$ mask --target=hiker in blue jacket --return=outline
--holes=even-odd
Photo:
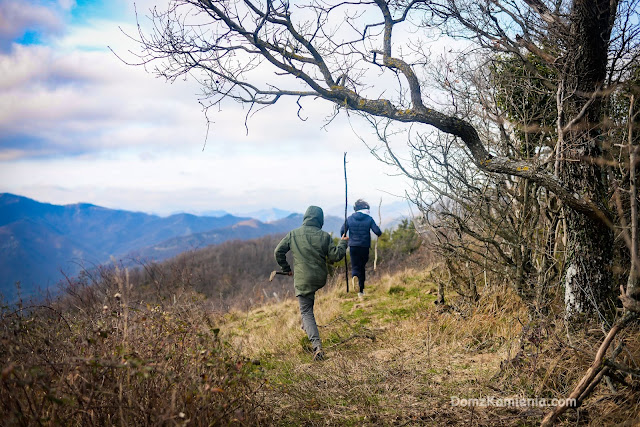
[[[378,237],[383,233],[370,215],[370,207],[368,203],[362,199],[358,199],[354,205],[355,212],[347,218],[346,226],[349,233],[349,247],[351,262],[352,276],[357,279],[359,287],[359,291],[358,295],[361,299],[364,295],[365,273],[365,267],[369,257],[369,251],[371,244],[371,238],[370,231],[373,231]],[[341,236],[346,233],[344,223],[340,231]]]

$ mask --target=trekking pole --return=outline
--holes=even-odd
[[[376,239],[374,250],[374,261],[373,268],[375,272],[377,267],[378,253],[378,247],[379,235]],[[381,211],[382,197],[380,200],[378,211],[378,215],[379,219],[378,226],[381,227]]]
[[[344,167],[345,189],[345,200],[344,229],[345,236],[347,233],[347,205],[348,201],[347,196],[347,181],[346,162],[346,158],[347,152],[344,152]],[[347,263],[346,250],[345,252],[345,268],[346,286],[346,290],[349,294],[349,280],[348,267]]]

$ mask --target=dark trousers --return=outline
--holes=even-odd
[[[358,277],[359,283],[359,292],[363,292],[364,288],[365,280],[365,266],[368,261],[369,257],[369,247],[350,246],[349,248],[350,252],[352,275]]]

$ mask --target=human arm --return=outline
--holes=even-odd
[[[378,236],[380,236],[382,233],[381,229],[378,226],[372,218],[371,220],[371,230]]]
[[[329,241],[328,258],[329,262],[334,263],[339,261],[345,256],[347,247],[348,237],[344,233],[339,242],[338,245],[333,244],[333,240],[329,236]]]
[[[290,249],[290,233],[288,233],[280,242],[275,249],[274,254],[276,261],[281,268],[283,272],[287,273],[291,273],[291,268],[286,259],[286,254]]]
[[[347,233],[348,229],[348,224],[345,220],[345,223],[343,223],[340,229],[340,235],[343,236]]]

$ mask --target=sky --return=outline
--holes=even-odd
[[[252,116],[245,129],[246,106],[229,105],[208,115],[212,122],[207,133],[207,122],[198,100],[200,90],[194,78],[168,83],[139,67],[124,64],[111,50],[128,59],[136,46],[125,34],[136,34],[136,18],[133,0],[0,0],[0,190],[55,204],[90,203],[106,207],[166,215],[179,212],[201,214],[219,209],[236,214],[274,207],[300,213],[310,204],[318,205],[335,214],[344,209],[345,187],[342,155],[347,152],[349,206],[358,198],[365,198],[374,206],[382,199],[384,205],[397,203],[408,187],[408,181],[375,159],[361,139],[374,141],[370,130],[344,115],[325,126],[333,106],[323,101],[305,102],[306,122],[297,118],[295,100],[285,100]],[[140,17],[154,4],[165,1],[140,0],[135,3]]]

